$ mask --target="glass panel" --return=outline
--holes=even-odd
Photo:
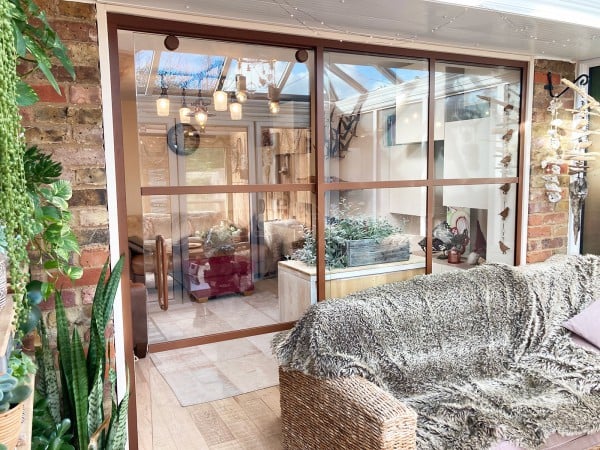
[[[436,93],[435,136],[437,147],[435,165],[436,178],[454,179],[475,178],[496,178],[517,176],[517,166],[518,160],[521,87],[521,69],[510,69],[499,67],[483,67],[449,63],[437,63],[435,77]]]
[[[366,190],[330,191],[326,197],[326,232],[325,236],[326,254],[326,297],[337,297],[372,286],[407,279],[425,272],[425,254],[419,244],[425,235],[426,219],[426,187]],[[297,254],[309,264],[314,251],[314,244],[307,239],[302,253]]]
[[[137,153],[134,144],[126,135],[127,158],[131,159],[131,167],[139,166],[141,186],[187,186],[274,183],[308,183],[314,172],[314,154],[311,150],[310,107],[310,92],[313,55],[309,51],[307,63],[297,63],[294,49],[239,44],[180,37],[177,52],[166,51],[163,44],[164,37],[132,32],[135,58],[121,58],[124,66],[133,64],[136,77],[135,104],[130,97],[123,100],[124,117],[138,117]],[[216,90],[223,93],[222,105],[213,95]]]
[[[514,264],[516,235],[516,202],[517,184],[499,184],[437,187],[435,193],[433,232],[433,273],[460,268],[467,269],[486,261]]]
[[[310,304],[310,292],[316,285],[316,278],[298,279],[286,264],[296,250],[302,248],[306,230],[310,230],[313,224],[312,193],[303,191],[279,193],[189,195],[168,197],[154,196],[144,197],[144,205],[151,205],[142,213],[142,236],[129,236],[133,259],[138,259],[143,267],[143,275],[149,295],[149,330],[151,343],[167,341],[283,322],[297,319]],[[162,282],[160,265],[157,260],[158,236],[164,237],[167,264],[163,270],[166,276]],[[162,310],[158,299],[166,285],[168,293],[168,310]],[[280,276],[282,269],[285,273],[283,282]]]
[[[325,67],[329,76],[329,83],[326,83],[325,128],[326,144],[325,181],[332,182],[387,181],[393,180],[425,179],[427,170],[427,146],[428,92],[427,62],[423,60],[412,60],[363,55],[330,53],[325,53]]]

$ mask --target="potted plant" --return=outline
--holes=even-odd
[[[240,232],[235,225],[227,225],[224,220],[220,224],[212,227],[203,235],[203,244],[205,253],[208,258],[223,257],[227,257],[224,259],[231,259],[235,253],[234,236],[235,235],[239,236]]]
[[[35,352],[39,366],[39,375],[40,383],[39,398],[46,399],[45,410],[41,415],[49,422],[36,441],[36,448],[56,448],[46,445],[49,440],[64,441],[66,436],[70,437],[72,446],[81,450],[90,448],[101,449],[124,449],[127,437],[128,389],[122,400],[118,402],[116,396],[116,375],[113,369],[106,370],[106,356],[109,344],[105,334],[111,317],[114,300],[120,279],[124,261],[122,256],[105,282],[109,267],[108,260],[104,266],[97,284],[93,302],[91,320],[89,327],[90,342],[86,352],[79,330],[69,323],[59,291],[56,295],[56,323],[57,331],[58,367],[56,367],[43,321],[40,322],[40,333],[42,340],[42,347]],[[105,412],[104,405],[109,398],[105,398],[107,380],[110,386],[112,408],[109,414]],[[66,434],[71,423],[73,427],[73,435]],[[56,369],[59,371],[60,383],[57,378]],[[107,371],[109,375],[106,381]]]
[[[374,248],[384,240],[402,232],[402,227],[391,224],[386,218],[369,217],[356,214],[353,207],[349,203],[342,202],[337,214],[329,218],[325,230],[325,258],[326,266],[330,269],[342,268],[357,265],[352,259],[350,254],[351,250],[357,252],[366,247],[371,253]],[[311,229],[305,232],[303,247],[292,253],[292,259],[299,260],[309,265],[316,265],[316,241]],[[408,259],[408,242],[402,240],[402,254]],[[361,260],[359,257],[354,259]]]
[[[24,412],[25,402],[31,394],[33,382],[32,377],[36,370],[36,366],[28,355],[17,349],[13,349],[9,358],[8,371],[0,376],[0,442],[4,444],[11,449],[15,447],[18,441]]]

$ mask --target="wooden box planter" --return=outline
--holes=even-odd
[[[348,267],[353,267],[393,262],[402,261],[407,261],[410,256],[410,244],[408,238],[401,236],[394,236],[380,241],[373,239],[350,240],[346,241],[346,249],[347,263]]]
[[[325,277],[326,295],[331,298],[340,297],[370,287],[392,282],[406,280],[418,275],[425,273],[425,257],[410,254],[406,260],[393,262],[367,265],[360,267],[350,267],[327,270]],[[317,298],[316,267],[296,260],[278,262],[278,293],[280,304],[280,318],[282,322],[297,320],[311,304],[316,304]]]

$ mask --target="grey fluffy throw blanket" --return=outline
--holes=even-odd
[[[567,435],[600,431],[600,356],[574,345],[561,324],[600,297],[600,259],[595,256],[553,257],[547,262],[518,268],[497,264],[491,264],[464,271],[417,277],[407,281],[380,286],[312,306],[291,331],[278,334],[273,341],[274,352],[282,366],[320,377],[360,375],[387,390],[418,412],[417,441],[420,449],[483,449],[504,438],[527,448],[538,448],[552,431]]]

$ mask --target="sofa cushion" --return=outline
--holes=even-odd
[[[596,300],[581,312],[565,322],[563,326],[592,344],[600,350],[600,327],[597,325],[600,324],[600,300]]]

